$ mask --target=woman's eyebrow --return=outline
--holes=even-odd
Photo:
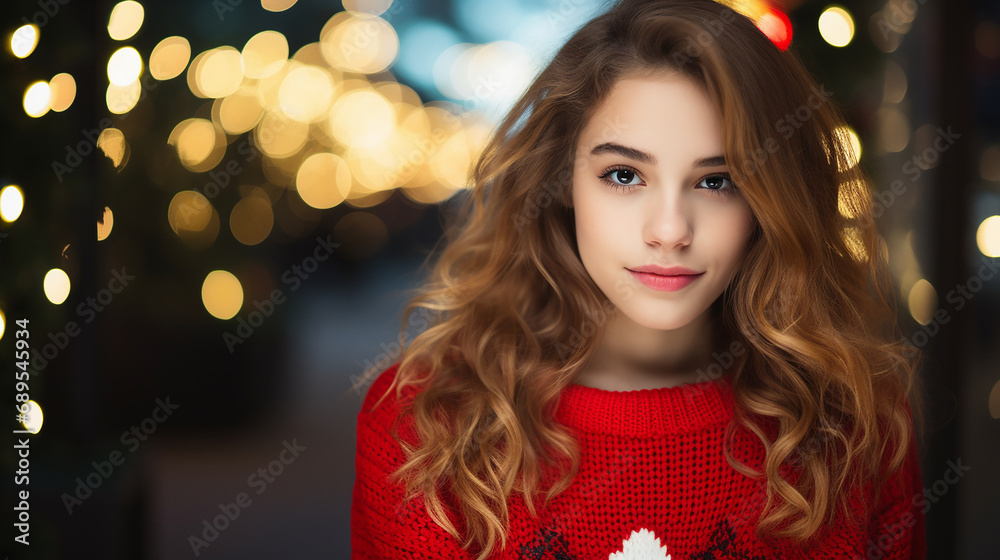
[[[711,167],[716,167],[723,166],[727,165],[725,157],[722,155],[717,155],[713,156],[696,159],[694,168]]]
[[[656,157],[635,148],[625,146],[615,143],[603,143],[594,147],[591,152],[591,155],[598,155],[602,153],[613,153],[647,164],[652,165],[656,165]]]
[[[596,155],[603,153],[613,153],[650,165],[656,165],[656,158],[650,154],[634,148],[615,143],[608,142],[597,145],[592,149],[591,154]],[[727,165],[724,155],[715,155],[697,159],[694,163],[694,168],[713,167],[718,167]]]

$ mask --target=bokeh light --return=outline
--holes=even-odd
[[[288,57],[289,51],[287,40],[284,35],[276,31],[269,30],[260,32],[249,39],[242,50],[242,54],[244,65],[244,73],[247,78],[258,79],[268,76],[281,69]]]
[[[293,120],[304,122],[315,122],[321,120],[328,111],[333,100],[334,91],[332,78],[326,70],[313,66],[301,66],[289,72],[284,78],[279,88],[279,105],[283,113]]]
[[[994,182],[1000,182],[1000,144],[992,144],[984,150],[980,160],[979,173],[984,180]]]
[[[331,153],[319,153],[311,156],[304,161],[299,169],[295,179],[296,190],[303,201],[311,207],[319,209],[325,209],[333,207],[344,201],[351,189],[352,179],[348,164],[340,157]]]
[[[203,283],[201,294],[204,307],[214,317],[225,320],[230,319],[236,315],[242,307],[244,294],[242,286],[238,279],[230,272],[223,270],[214,270],[207,275]]]
[[[921,278],[911,287],[908,298],[908,304],[911,315],[919,324],[926,325],[931,321],[938,304],[938,297],[936,291],[930,283],[925,279]]]
[[[988,257],[995,258],[1000,257],[1000,216],[994,215],[983,220],[977,229],[976,236],[977,246],[981,253]]]
[[[380,15],[386,11],[392,3],[392,0],[343,0],[342,4],[347,11],[360,12],[365,12],[374,15]]]
[[[283,64],[279,70],[257,81],[256,88],[256,92],[261,106],[267,111],[281,113],[279,95],[280,91],[280,87],[285,78],[291,71],[306,66],[301,62],[293,60],[288,60]]]
[[[838,6],[830,6],[823,11],[818,20],[818,28],[823,39],[832,46],[841,47],[848,45],[851,41],[854,35],[855,28],[853,19],[848,11],[842,7]]]
[[[274,218],[270,203],[265,192],[264,196],[251,195],[241,199],[233,208],[230,217],[230,226],[233,236],[240,242],[246,245],[256,245],[265,240],[270,233],[273,227]]]
[[[793,29],[789,18],[783,11],[769,7],[766,7],[764,11],[755,20],[755,25],[781,50],[786,50],[790,44],[792,39]]]
[[[876,115],[878,123],[877,137],[881,149],[886,152],[900,152],[909,144],[911,135],[909,121],[905,113],[897,107],[890,106],[880,108]]]
[[[6,222],[13,222],[21,215],[24,205],[24,199],[23,194],[18,186],[14,185],[6,185],[0,192],[0,218]]]
[[[113,228],[114,220],[113,212],[109,207],[105,206],[102,218],[103,221],[97,223],[97,240],[102,241],[108,238]]]
[[[179,123],[172,131],[168,137],[168,144],[175,146],[181,164],[190,171],[203,172],[210,170],[217,165],[224,155],[226,145],[224,132],[211,121],[201,118],[189,118]]]
[[[375,146],[386,140],[395,128],[396,124],[395,109],[386,98],[374,91],[368,90],[355,90],[345,94],[338,99],[331,110],[329,120],[330,133],[338,141],[354,148]]]
[[[399,40],[394,28],[385,20],[377,16],[361,12],[337,12],[324,26],[320,34],[321,51],[328,64],[343,71],[371,74],[385,70],[395,61],[399,50]]]
[[[892,60],[887,60],[883,90],[883,103],[900,103],[904,98],[906,94],[908,86],[908,81],[906,73],[898,63]]]
[[[226,133],[235,135],[244,133],[252,129],[262,118],[264,112],[254,87],[242,86],[239,90],[217,101],[218,105],[218,124]]]
[[[109,84],[106,93],[106,103],[109,111],[114,114],[123,114],[132,110],[138,102],[142,94],[141,82],[138,79],[129,84],[124,86],[119,86],[115,84]]]
[[[471,140],[465,131],[460,130],[455,133],[443,143],[441,147],[431,156],[430,163],[431,170],[436,178],[442,185],[457,189],[462,188],[466,186],[473,157]]]
[[[911,14],[907,14],[906,10],[899,9],[897,4],[894,10],[891,3],[886,3],[883,8],[872,13],[868,21],[868,30],[871,41],[883,52],[888,53],[894,52],[900,45],[903,37],[909,30],[912,24]]]
[[[205,196],[195,191],[179,191],[172,199],[168,208],[168,222],[172,229],[183,242],[192,247],[200,249],[211,245],[217,237],[220,227],[220,220],[217,212]]]
[[[130,149],[122,131],[113,127],[103,129],[98,138],[97,147],[101,149],[104,155],[111,160],[116,169],[123,166],[127,163],[130,153]]]
[[[110,83],[119,86],[127,86],[138,80],[142,71],[142,58],[136,49],[130,46],[126,46],[118,49],[113,53],[109,59],[107,69],[108,76]]]
[[[237,91],[244,77],[243,58],[239,51],[230,46],[223,46],[207,51],[197,67],[193,63],[188,72],[194,72],[198,90],[195,94],[201,97],[212,98],[223,97]]]
[[[494,0],[465,0],[455,3],[455,18],[461,27],[473,36],[474,40],[484,42],[502,39],[508,36],[512,30],[523,24],[527,16],[525,8],[527,3],[514,1],[508,2],[498,2]],[[572,0],[573,4],[566,4],[570,9],[558,9],[552,13],[557,14],[561,21],[565,18],[584,13],[594,8],[596,3],[590,0]],[[549,25],[550,29],[557,26],[552,25],[552,18],[550,14]]]
[[[75,99],[77,91],[75,79],[69,73],[61,73],[56,75],[49,81],[50,93],[50,107],[52,111],[61,112],[69,108]]]
[[[435,72],[435,62],[439,60],[443,53],[453,46],[461,43],[460,36],[456,30],[440,22],[426,19],[418,19],[399,29],[400,52],[399,58],[394,67],[410,84],[425,88],[436,87],[434,78]]]
[[[324,67],[328,66],[322,55],[321,43],[315,42],[304,44],[289,60],[297,61],[298,63]]]
[[[207,227],[211,219],[212,206],[204,195],[195,191],[181,191],[173,197],[168,208],[168,221],[174,231],[179,234],[180,230],[201,231]]]
[[[67,298],[70,292],[71,283],[69,277],[66,272],[59,268],[53,268],[46,273],[43,280],[43,290],[48,300],[52,303],[58,305],[63,303]]]
[[[135,1],[127,0],[117,3],[113,9],[109,18],[108,29],[109,36],[115,40],[122,41],[130,38],[138,32],[144,20],[144,10],[142,5]]]
[[[858,165],[862,154],[862,148],[859,137],[852,127],[846,125],[842,125],[835,128],[833,132],[833,141],[841,144],[840,148],[847,161],[837,161],[839,171],[845,171]]]
[[[22,424],[25,429],[31,433],[36,434],[40,432],[44,421],[44,415],[42,409],[38,403],[33,400],[29,400],[25,403],[28,407]]]
[[[254,131],[255,144],[265,154],[274,158],[287,158],[298,152],[305,144],[308,138],[309,128],[308,124],[288,119],[277,113],[267,113]]]
[[[15,57],[20,58],[25,58],[31,54],[37,46],[39,38],[39,31],[38,27],[32,24],[26,24],[18,28],[11,36],[10,44],[11,50]]]
[[[261,5],[265,10],[273,12],[280,12],[290,8],[296,4],[297,0],[261,0]]]
[[[157,44],[150,55],[149,70],[152,77],[158,80],[167,80],[179,76],[187,66],[191,56],[190,42],[185,38],[178,36],[172,36],[164,39]]]
[[[36,118],[40,117],[47,113],[50,109],[51,93],[51,89],[48,83],[44,81],[36,81],[26,89],[23,100],[23,106],[25,113],[29,116]]]

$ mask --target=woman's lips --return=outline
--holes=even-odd
[[[645,285],[653,289],[660,291],[677,291],[687,286],[697,279],[701,277],[704,273],[688,275],[673,275],[667,276],[643,272],[637,272],[629,269],[629,271],[634,277]]]

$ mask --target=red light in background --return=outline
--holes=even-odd
[[[756,25],[780,50],[786,50],[791,41],[792,37],[792,26],[790,21],[785,12],[769,7],[757,20]]]

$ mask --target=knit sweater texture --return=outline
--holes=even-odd
[[[880,488],[871,485],[849,492],[854,523],[839,515],[803,546],[784,539],[757,536],[754,529],[765,502],[765,481],[744,476],[729,465],[723,453],[724,433],[733,416],[734,404],[730,377],[665,388],[613,392],[572,383],[562,392],[554,419],[571,430],[579,442],[582,462],[573,483],[534,518],[517,492],[509,499],[510,525],[504,549],[498,543],[489,560],[683,560],[808,558],[812,559],[925,560],[925,513],[929,506],[924,494],[916,443],[910,445],[905,465]],[[463,550],[459,542],[431,519],[420,498],[403,503],[403,484],[391,484],[387,478],[406,458],[389,429],[400,408],[393,390],[374,411],[373,404],[384,394],[395,375],[398,363],[381,372],[370,385],[358,417],[354,483],[351,514],[352,559],[473,559],[478,549]],[[745,430],[738,430],[732,450],[738,459],[758,470],[763,469],[764,448],[757,438]],[[461,532],[465,525],[449,492],[444,494],[451,520]],[[413,445],[419,440],[404,418],[400,436]],[[782,469],[790,482],[798,479],[796,468]],[[414,390],[405,388],[404,399]]]

